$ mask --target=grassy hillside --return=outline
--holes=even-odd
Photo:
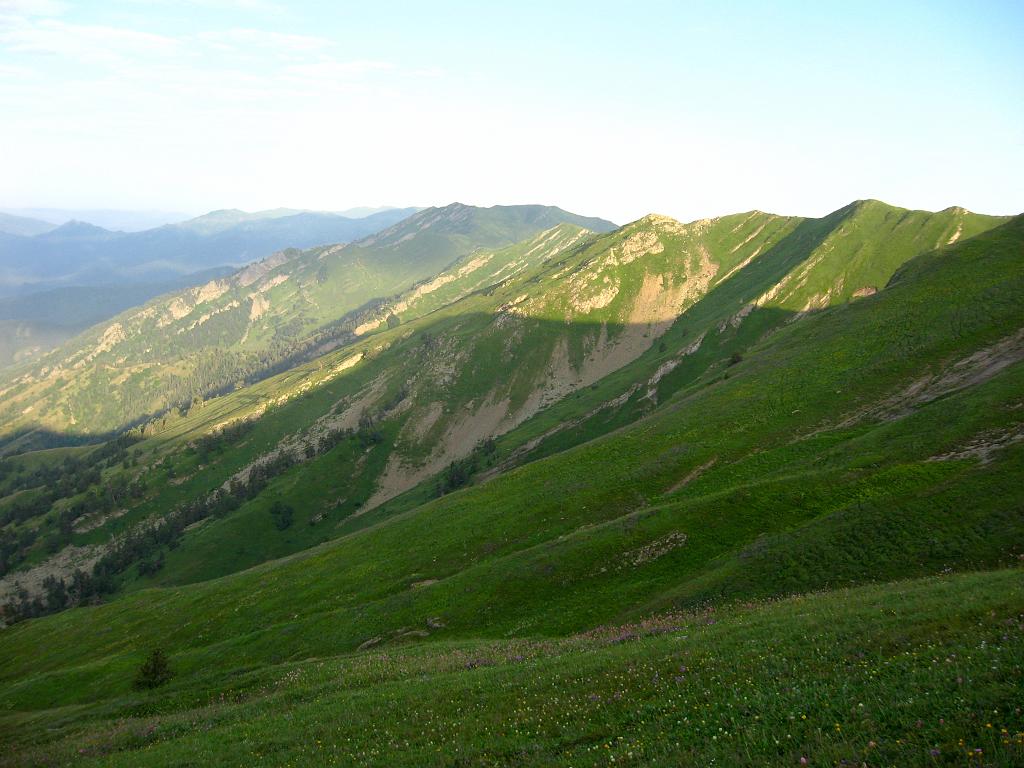
[[[825,269],[843,268],[829,280],[863,286],[868,278],[850,264],[867,263],[886,279],[903,263],[969,224],[979,228],[995,222],[956,211],[929,214],[858,203],[822,219],[805,221],[754,213],[687,225],[651,216],[609,235],[587,238],[579,228],[564,224],[514,247],[467,255],[443,272],[376,308],[353,332],[353,345],[271,379],[191,409],[187,417],[168,419],[158,434],[132,450],[135,465],[108,469],[96,489],[46,506],[47,499],[24,494],[0,500],[0,511],[11,521],[0,538],[9,569],[39,566],[32,574],[14,570],[3,583],[9,596],[15,578],[38,589],[44,575],[89,566],[120,540],[113,574],[118,585],[179,584],[220,576],[342,536],[525,461],[560,451],[640,419],[690,387],[744,371],[743,356],[772,330],[792,331],[819,314],[787,311],[772,301],[781,286],[825,281]],[[855,258],[875,241],[894,243],[882,267]],[[820,351],[812,334],[801,366],[818,368]],[[156,537],[150,523],[176,512]],[[71,567],[58,551],[66,543],[76,555]],[[637,483],[639,498],[651,500],[651,484]],[[271,513],[283,504],[293,511],[286,521]],[[791,288],[782,300],[808,302]],[[31,475],[17,486],[34,494]],[[909,221],[915,237],[899,240]]]
[[[649,610],[935,573],[944,569],[995,567],[1015,560],[1024,550],[1019,489],[1024,450],[1020,395],[1024,370],[1018,303],[1024,284],[1024,220],[1018,219],[991,232],[910,261],[877,296],[809,315],[768,335],[726,372],[713,370],[637,424],[398,515],[345,518],[335,530],[350,534],[296,557],[190,587],[139,592],[99,608],[79,609],[0,633],[0,649],[9,661],[8,679],[46,672],[23,682],[27,702],[84,674],[95,683],[114,684],[135,648],[159,642],[177,654],[181,668],[199,670],[213,662],[241,667],[272,652],[287,627],[289,659],[397,640],[411,630],[445,638],[573,632]],[[275,525],[265,506],[261,516],[244,517],[251,537]],[[329,483],[331,452],[307,464]],[[197,538],[233,520],[229,514],[188,533]]]
[[[184,538],[181,547],[168,554],[161,584],[207,578],[300,549],[376,518],[365,511],[420,482],[420,487],[398,501],[398,508],[414,507],[473,473],[486,475],[539,454],[565,448],[649,413],[657,402],[701,375],[718,374],[761,335],[794,317],[769,305],[743,315],[745,307],[817,256],[823,240],[849,220],[842,213],[809,225],[766,215],[738,216],[688,227],[658,218],[642,221],[553,259],[492,290],[385,333],[337,358],[343,364],[359,360],[359,364],[322,387],[316,381],[330,375],[331,363],[289,382],[290,390],[305,393],[260,420],[243,454],[251,461],[260,437],[266,455],[283,440],[301,462],[303,447],[331,425],[355,428],[361,413],[372,413],[383,439],[366,454],[363,446],[337,449],[289,472],[227,519],[214,521]],[[252,390],[244,402],[227,399],[197,421],[185,420],[176,431],[184,437],[213,420],[236,418],[281,394],[281,382],[267,382],[266,390]],[[299,510],[299,521],[314,521],[283,536],[266,527],[267,509],[275,500],[284,500]],[[195,492],[225,471],[222,462],[198,469],[198,462],[182,464],[178,476],[195,473],[187,486]],[[890,259],[890,271],[915,254],[912,244]],[[334,411],[307,430],[299,426],[329,409]],[[765,255],[730,275],[731,270],[760,252]],[[493,454],[480,448],[497,435]],[[932,233],[916,247],[930,248]],[[651,274],[663,280],[651,291]],[[594,294],[608,304],[594,307]],[[744,315],[736,328],[729,319]]]
[[[1015,692],[1021,673],[1024,438],[1024,216],[1003,223],[953,210],[926,215],[866,201],[813,221],[751,213],[687,225],[654,216],[601,236],[564,224],[511,247],[469,254],[365,314],[349,346],[173,418],[142,442],[26,454],[0,464],[0,510],[32,509],[51,485],[63,488],[48,515],[10,518],[4,536],[35,529],[54,542],[53,516],[73,520],[71,543],[85,554],[128,531],[100,562],[125,593],[101,605],[77,608],[0,629],[0,721],[13,765],[76,759],[88,764],[235,764],[240,756],[269,763],[464,764],[780,764],[1015,765],[1024,757],[1024,729]],[[167,651],[175,678],[150,694],[132,691],[133,677],[147,651]],[[412,468],[405,484],[393,484],[397,467]]]
[[[74,682],[83,704],[0,715],[6,746],[0,757],[2,765],[237,765],[242,760],[267,765],[353,764],[390,766],[471,765],[843,765],[1018,765],[1024,758],[1024,727],[1016,691],[1024,661],[1024,580],[1019,569],[884,585],[693,613],[677,613],[564,638],[444,642],[289,662],[270,662],[235,672],[214,664],[199,678],[180,671],[170,685],[150,693],[131,692],[121,684],[98,697],[87,676]],[[3,694],[9,704],[18,699],[9,687]]]

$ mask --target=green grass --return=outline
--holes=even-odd
[[[5,396],[0,402],[0,442],[16,444],[25,431],[24,445],[33,445],[32,431],[40,427],[78,439],[132,426],[202,396],[230,389],[238,380],[257,381],[301,351],[308,360],[323,342],[345,342],[368,306],[435,276],[464,257],[481,249],[500,249],[525,240],[551,228],[567,224],[606,232],[612,223],[543,206],[498,206],[483,209],[456,204],[440,209],[426,209],[373,236],[349,245],[285,251],[219,282],[222,292],[200,300],[198,288],[165,295],[95,326],[40,359],[0,376]],[[253,311],[255,295],[263,310]]]
[[[738,217],[719,225],[737,238],[763,223],[765,255],[700,297],[658,344],[624,368],[538,415],[498,441],[503,459],[558,424],[580,420],[487,481],[432,500],[428,482],[380,509],[355,514],[418,409],[441,397],[450,420],[503,379],[510,399],[520,398],[559,342],[578,358],[599,325],[542,316],[568,299],[552,275],[567,268],[583,274],[646,225],[633,225],[536,266],[522,281],[482,291],[245,390],[210,402],[135,449],[150,466],[149,499],[112,525],[128,525],[187,496],[205,493],[248,462],[376,385],[385,403],[419,372],[427,379],[408,407],[381,418],[382,440],[367,452],[350,441],[285,473],[237,511],[187,532],[163,571],[110,602],[16,625],[0,631],[0,719],[27,762],[72,756],[114,764],[312,763],[593,765],[620,762],[709,765],[823,764],[914,765],[1012,765],[1020,762],[1021,580],[1015,565],[1024,553],[1021,483],[1024,472],[1024,363],[1019,300],[1024,293],[1024,217],[951,246],[916,254],[906,243],[880,264],[885,290],[803,314],[791,311],[823,291],[809,265],[818,247],[852,237],[851,266],[864,251],[858,227],[875,215],[900,238],[908,228],[944,243],[961,214],[946,211],[933,220],[868,203],[811,223]],[[202,465],[186,444],[214,424],[253,413],[273,401],[250,432]],[[169,652],[178,676],[168,688],[143,697],[129,688],[135,668],[155,645]],[[527,338],[502,370],[505,336],[493,311],[525,291],[539,314],[522,319]],[[620,643],[595,628],[654,616],[667,633]],[[680,362],[649,397],[644,385],[615,412],[594,407],[640,383],[669,358]],[[772,287],[807,277],[808,295],[788,294],[731,324],[736,312]],[[683,264],[689,231],[668,233],[653,258]],[[278,498],[298,507],[293,528],[278,532],[267,509]],[[437,365],[468,349],[440,385]],[[329,379],[333,365],[364,352],[360,363]],[[682,355],[698,332],[706,334],[698,352]],[[730,240],[712,227],[698,243]],[[799,599],[778,599],[814,590],[839,590]],[[623,308],[604,307],[609,327]]]
[[[167,687],[148,693],[106,695],[71,708],[2,717],[9,742],[0,764],[18,766],[57,764],[130,766],[267,764],[416,766],[447,765],[731,765],[807,765],[1012,766],[1024,761],[1024,725],[1018,688],[1024,666],[1024,578],[1020,569],[907,582],[668,615],[571,637],[435,643],[236,670],[212,665],[203,681],[180,673]]]
[[[386,385],[365,407],[371,410],[394,398],[402,384],[410,391],[402,408],[384,416],[389,441],[365,460],[342,447],[321,460],[294,469],[232,515],[188,532],[178,548],[166,553],[166,568],[154,577],[129,581],[129,587],[194,581],[230,573],[361,528],[431,500],[437,482],[433,479],[368,515],[361,514],[390,458],[416,465],[434,453],[446,430],[458,428],[458,420],[483,402],[508,397],[512,410],[536,396],[548,384],[547,365],[562,344],[576,366],[604,333],[613,338],[627,330],[630,309],[645,275],[653,272],[680,281],[704,249],[717,266],[716,281],[684,311],[679,321],[635,360],[547,408],[499,439],[498,455],[508,466],[560,452],[637,421],[680,391],[742,370],[726,370],[725,360],[748,351],[796,316],[791,311],[830,293],[834,302],[848,301],[851,287],[885,282],[899,266],[962,227],[966,236],[993,226],[1000,220],[952,210],[935,214],[899,209],[871,201],[851,205],[820,220],[801,220],[753,212],[683,227],[645,218],[618,231],[566,247],[581,231],[568,223],[519,244],[495,251],[486,265],[462,275],[470,256],[457,261],[441,276],[455,278],[410,304],[412,292],[376,311],[381,318],[403,303],[401,327],[377,332],[351,346],[224,397],[213,398],[184,418],[170,418],[161,432],[136,449],[147,465],[161,457],[175,466],[175,485],[147,472],[149,495],[98,529],[72,537],[75,545],[100,544],[181,503],[207,494],[240,469],[290,436],[300,435],[336,404],[350,402],[381,379]],[[205,465],[176,452],[188,441],[228,421],[251,416],[284,399],[264,414],[252,436]],[[572,308],[573,294],[581,284],[603,287],[607,279],[620,286],[612,304],[579,317]],[[317,524],[279,534],[268,526],[266,507],[278,497],[300,510],[301,521],[317,520]],[[633,238],[654,235],[659,248],[626,265],[616,261]],[[410,429],[435,402],[443,406],[442,414],[423,441],[410,440]],[[786,289],[734,327],[729,318],[775,286]],[[494,322],[498,308],[526,296],[530,308],[523,317]],[[324,371],[353,354],[366,355],[361,363],[330,382],[324,381]],[[645,382],[666,363],[676,365],[649,394]],[[617,408],[606,406],[632,389],[636,392]],[[700,336],[704,341],[694,354],[681,354]],[[288,281],[267,294],[276,302],[275,291],[290,290]],[[30,563],[46,557],[41,549],[28,559]],[[521,269],[516,277],[504,279],[510,269]]]
[[[1002,338],[1015,327],[1022,277],[1017,232],[1011,227],[913,263],[890,289],[868,300],[816,314],[771,334],[727,378],[683,391],[652,416],[622,430],[372,525],[289,559],[209,582],[135,593],[98,608],[79,609],[0,633],[0,649],[9,661],[0,682],[13,684],[19,707],[70,705],[96,686],[115,688],[138,646],[162,642],[191,674],[218,660],[233,667],[350,650],[375,637],[388,642],[440,615],[447,626],[430,634],[442,638],[567,633],[627,617],[639,608],[689,607],[711,600],[770,595],[966,568],[995,568],[1024,552],[1018,493],[1024,447],[1020,442],[993,453],[988,462],[929,460],[993,430],[1018,430],[1024,364],[1008,365],[985,382],[925,403],[895,421],[869,419],[837,429],[842,416],[884,400],[933,365],[935,375],[957,369],[956,360]],[[616,571],[628,554],[659,546],[675,532],[686,535],[685,545]],[[952,281],[965,305],[985,297],[984,309],[961,317],[952,302],[930,301]],[[864,339],[883,338],[895,328],[914,343],[864,346]],[[717,462],[689,484],[673,492],[680,480],[713,458]]]
[[[698,246],[710,248],[722,276],[760,250],[764,254],[698,299],[662,340],[630,364],[547,409],[499,440],[500,451],[507,456],[537,436],[597,410],[595,415],[542,441],[529,457],[551,455],[635,421],[654,407],[642,388],[621,408],[600,410],[600,406],[649,376],[706,330],[704,344],[658,384],[657,400],[663,401],[710,373],[719,374],[723,361],[736,351],[745,351],[793,317],[792,313],[771,305],[755,312],[737,327],[718,332],[720,323],[807,263],[819,263],[814,254],[825,246],[832,258],[809,273],[813,278],[860,285],[882,269],[887,279],[898,266],[955,229],[955,213],[925,214],[870,203],[851,206],[823,219],[805,222],[762,214],[738,215],[717,220],[710,229],[660,235],[666,250],[614,272],[623,283],[620,296],[634,297],[643,270],[675,275]],[[430,434],[435,442],[465,410],[489,396],[499,399],[505,379],[512,408],[528,399],[543,384],[545,367],[559,343],[567,342],[571,353],[600,337],[603,322],[612,334],[624,323],[628,308],[612,306],[566,326],[559,313],[567,311],[567,283],[551,279],[569,268],[574,275],[593,270],[635,233],[653,231],[648,223],[640,222],[546,262],[488,295],[471,296],[337,354],[335,359],[378,344],[386,347],[341,380],[289,403],[263,420],[275,425],[276,439],[315,419],[332,402],[361,389],[380,376],[410,384],[413,402],[395,421],[395,432],[418,417],[430,402],[444,403],[444,412]],[[322,473],[320,464],[293,469],[294,479],[280,484],[280,491],[297,506],[309,506],[309,489],[322,488],[324,498],[367,498],[383,464],[373,463],[343,471],[353,487],[332,486],[332,472]],[[207,557],[192,556],[188,539],[171,560],[172,567],[154,583],[180,583],[174,561],[216,563],[201,572],[206,578],[259,562],[259,549],[250,547],[251,555],[240,560],[230,557],[213,560],[207,555],[215,545],[211,529],[202,533]],[[526,294],[539,304],[519,326],[498,327],[492,322],[495,308]],[[433,481],[369,516],[374,521],[396,510],[410,509],[431,499]],[[294,383],[279,378],[246,391],[249,395],[271,400],[284,389],[301,387],[302,371],[294,371]],[[389,450],[415,464],[436,448],[434,441],[415,445],[398,440]],[[432,367],[454,351],[460,354],[457,372],[442,384]],[[278,542],[264,550],[264,559],[297,550],[320,537],[311,534],[290,546]],[[183,434],[226,417],[220,413],[187,420],[175,432]],[[520,245],[501,252],[492,260],[506,263],[530,248]],[[998,222],[984,217],[965,217],[967,228],[981,229]],[[347,517],[338,533],[364,526],[362,517]],[[231,397],[216,406],[219,411],[246,405],[244,399]],[[456,280],[440,289],[458,296],[463,284]],[[509,357],[508,338],[517,332],[522,340]],[[812,293],[789,293],[787,301],[806,302]],[[879,243],[892,241],[883,258],[877,256]],[[429,334],[436,347],[426,349],[420,340]],[[342,518],[357,510],[350,505],[337,511]],[[312,367],[304,376],[316,380]],[[222,471],[212,466],[206,476]]]

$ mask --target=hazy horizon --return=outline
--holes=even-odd
[[[1010,214],[1024,210],[1024,192],[1017,180],[1024,169],[1024,51],[1019,44],[1024,8],[1011,3],[858,6],[857,11],[784,2],[769,11],[756,5],[575,3],[518,5],[514,11],[459,2],[412,8],[387,3],[345,9],[258,0],[117,0],[100,5],[52,0],[0,0],[0,150],[5,171],[0,183],[0,207],[204,212],[226,207],[254,211],[281,206],[327,211],[385,203],[423,207],[457,201],[475,205],[540,203],[624,223],[653,211],[686,220],[752,209],[817,217],[859,198],[877,198],[901,207],[940,210],[956,204],[983,213]]]
[[[170,224],[181,223],[222,211],[237,210],[247,214],[254,214],[274,210],[291,210],[297,213],[331,213],[349,218],[363,218],[376,212],[391,210],[438,208],[465,203],[453,200],[448,202],[422,206],[389,205],[385,206],[359,206],[341,211],[309,209],[300,209],[287,205],[282,205],[256,210],[241,209],[236,206],[221,206],[207,210],[191,212],[180,212],[149,209],[89,209],[0,208],[0,213],[32,219],[59,226],[76,221],[90,224],[114,231],[137,232]],[[616,221],[599,213],[593,215],[613,222],[618,225],[625,225],[651,214],[662,215],[659,210],[652,210],[633,219]],[[152,225],[142,226],[137,224],[119,225],[117,221],[123,219],[128,220],[137,217],[142,221],[151,220]],[[813,218],[821,218],[859,200],[880,198],[857,198]],[[497,203],[493,206],[513,206],[535,204],[531,201]],[[1016,213],[1000,214],[989,211],[968,209],[972,213],[987,215],[1016,215]],[[783,215],[777,211],[768,211],[761,207],[748,210]],[[723,216],[747,211],[722,211]],[[582,215],[591,215],[590,211],[570,211]],[[58,213],[62,216],[45,216],[44,212]],[[690,223],[695,219],[679,219],[684,223]],[[884,203],[892,205],[891,201],[879,200]],[[964,206],[954,204],[946,208]],[[933,209],[929,212],[937,212],[943,209]]]
[[[116,231],[135,232],[170,224],[179,223],[220,211],[240,209],[232,206],[222,206],[213,209],[200,211],[176,211],[153,209],[110,208],[98,209],[70,209],[39,207],[14,208],[2,207],[0,213],[31,219],[59,226],[74,221],[81,221]],[[361,218],[383,211],[407,208],[411,206],[361,206],[339,211],[315,211],[321,213],[332,213],[349,218]],[[312,212],[308,209],[296,209],[290,206],[276,206],[268,210],[282,209],[297,212]],[[262,211],[243,211],[243,213],[258,213]]]

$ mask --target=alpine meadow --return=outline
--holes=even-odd
[[[0,766],[667,766],[1006,767],[1024,765],[1024,114],[1024,15],[1015,4],[833,7],[689,4],[441,4],[437,9],[236,2],[90,4],[9,0],[0,16],[0,192]]]

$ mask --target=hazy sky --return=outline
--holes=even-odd
[[[954,204],[989,213],[1024,212],[1024,3],[1020,2],[697,2],[486,2],[367,2],[286,2],[282,0],[0,0],[0,207],[158,208],[199,212],[218,207],[342,209],[359,205],[546,203],[623,222],[654,210],[686,220],[753,208],[817,216],[857,198],[874,197],[902,206],[938,209]]]

